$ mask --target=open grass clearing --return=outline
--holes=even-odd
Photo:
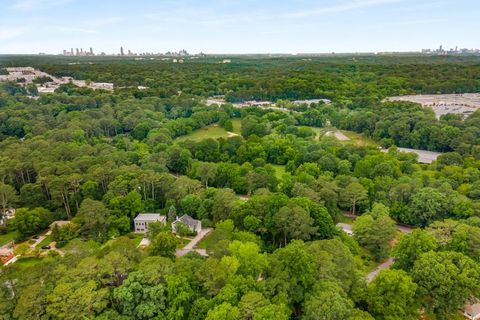
[[[201,249],[208,249],[210,248],[215,244],[216,240],[214,235],[215,231],[215,230],[212,232],[211,232],[204,237],[197,245],[196,248]]]
[[[6,245],[8,243],[15,240],[19,234],[15,231],[4,234],[1,234],[0,237],[0,246]]]
[[[15,265],[19,265],[23,267],[30,267],[40,263],[43,261],[43,258],[37,257],[20,257],[15,263]]]
[[[228,132],[224,128],[219,126],[218,124],[214,124],[195,130],[189,134],[181,136],[175,139],[176,142],[180,142],[188,140],[197,141],[210,138],[214,139],[231,137],[237,135],[241,133],[241,119],[233,119],[232,122],[233,128],[233,132]]]

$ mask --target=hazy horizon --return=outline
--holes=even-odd
[[[480,48],[478,33],[480,22],[476,18],[480,5],[472,0],[430,0],[419,3],[413,0],[327,0],[323,1],[303,0],[296,1],[274,0],[214,0],[207,3],[197,0],[175,1],[171,0],[157,1],[148,0],[126,3],[109,0],[99,3],[92,0],[22,0],[6,1],[0,0],[2,8],[0,27],[0,54],[36,54],[40,52],[54,55],[73,48],[93,49],[96,54],[103,52],[110,54],[119,52],[120,46],[133,52],[164,52],[185,49],[192,53],[203,52],[213,54],[290,54],[294,53],[317,54],[334,52],[338,53],[409,52],[419,51],[423,48],[437,49],[441,44],[445,48]]]

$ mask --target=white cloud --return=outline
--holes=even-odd
[[[405,0],[353,0],[344,2],[334,5],[316,8],[316,9],[293,12],[294,13],[287,14],[287,17],[298,18],[319,15],[327,13],[332,13],[349,11],[359,9],[364,7],[368,7],[386,4],[400,2]]]

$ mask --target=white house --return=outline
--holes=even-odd
[[[480,300],[476,299],[474,301],[468,302],[467,303],[464,308],[463,313],[463,315],[467,318],[465,319],[474,320],[479,320],[480,318]]]
[[[160,222],[165,223],[166,221],[166,217],[156,213],[141,213],[137,215],[137,216],[134,220],[134,228],[136,233],[144,233],[148,232],[148,224],[154,222]]]
[[[188,215],[184,215],[179,218],[177,216],[177,218],[172,224],[172,231],[176,233],[176,227],[178,223],[182,223],[186,225],[192,232],[199,232],[202,230],[202,226],[201,221],[194,219]]]
[[[12,208],[5,210],[1,216],[0,220],[0,224],[3,225],[7,220],[12,219],[14,218],[16,213],[16,209]]]

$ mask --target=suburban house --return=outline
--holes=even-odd
[[[16,213],[16,209],[12,208],[11,208],[4,211],[0,219],[0,223],[1,225],[5,224],[7,220],[12,219],[14,218]]]
[[[136,233],[144,233],[148,232],[148,224],[154,222],[160,222],[165,223],[166,221],[166,217],[156,213],[141,213],[137,215],[137,216],[134,220],[134,228]]]
[[[463,315],[467,318],[465,319],[474,320],[479,320],[480,318],[480,300],[476,299],[475,300],[468,302],[465,306],[463,311]]]
[[[186,225],[192,232],[199,232],[202,230],[202,226],[201,221],[194,219],[188,215],[184,215],[179,218],[177,216],[177,218],[172,224],[172,231],[176,233],[176,227],[178,223],[182,223]]]

